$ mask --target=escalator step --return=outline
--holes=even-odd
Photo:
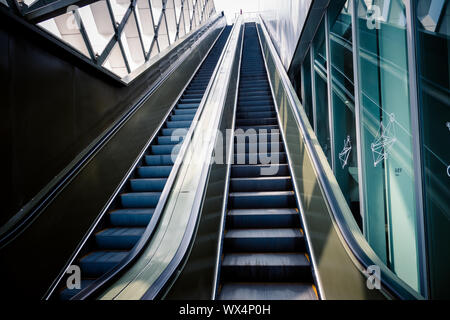
[[[311,281],[310,263],[305,255],[300,253],[235,253],[231,254],[225,254],[222,263],[222,272],[221,276],[223,281],[270,282],[281,282],[300,281],[302,282]]]
[[[236,125],[239,126],[243,126],[262,125],[276,125],[277,123],[277,118],[251,118],[249,119],[236,119]]]
[[[159,155],[176,154],[178,153],[181,147],[181,145],[179,144],[173,144],[163,145],[159,144],[161,145],[152,145],[151,148],[151,153],[155,155]]]
[[[233,178],[238,178],[266,176],[290,176],[289,168],[287,164],[262,164],[258,165],[233,165],[231,168],[231,174]]]
[[[159,136],[158,139],[158,144],[161,145],[180,144],[183,140],[185,136],[182,135],[178,136],[173,135],[169,136]]]
[[[249,165],[273,163],[285,164],[287,161],[287,156],[285,152],[278,153],[270,153],[266,154],[252,153],[234,153],[234,164],[239,165]]]
[[[278,228],[260,229],[235,229],[227,231],[224,238],[224,248],[225,252],[260,252],[300,252],[305,251],[305,244],[303,236],[300,229],[288,228]]]
[[[151,219],[154,213],[154,209],[117,209],[109,213],[110,218],[110,222],[113,226],[128,227],[134,227],[139,226],[143,227],[147,226]]]
[[[275,208],[295,208],[296,204],[295,197],[293,191],[279,191],[275,192],[238,192],[230,193],[229,198],[230,206],[234,209],[252,209]]]
[[[161,193],[159,192],[141,192],[137,193],[127,193],[121,194],[121,200],[123,208],[152,208],[156,207],[160,197]]]
[[[135,192],[161,192],[163,189],[167,181],[167,178],[153,178],[151,179],[148,178],[144,179],[131,179],[130,182],[130,186],[132,191]]]
[[[172,166],[166,165],[163,165],[159,166],[143,166],[138,168],[138,173],[141,178],[165,178],[169,176],[172,168]]]
[[[231,190],[234,192],[240,192],[263,191],[285,191],[292,190],[293,186],[292,184],[292,180],[290,176],[279,176],[275,177],[266,177],[244,178],[231,178]]]
[[[80,261],[80,267],[82,270],[84,277],[98,277],[102,275],[108,271],[115,266],[127,256],[128,251],[94,251],[84,257]]]
[[[149,166],[171,166],[174,162],[175,159],[171,156],[173,155],[147,155],[149,156],[145,156],[145,163]]]
[[[219,300],[292,300],[318,300],[314,287],[309,283],[243,283],[229,282],[223,284],[219,297]]]
[[[192,122],[190,121],[172,121],[170,120],[166,122],[167,129],[168,128],[188,128],[190,127]]]
[[[124,250],[131,249],[138,241],[144,232],[146,228],[108,228],[97,233],[95,237],[97,246],[100,249],[105,249]]]
[[[299,215],[297,209],[282,208],[274,209],[268,209],[236,209],[228,211],[227,220],[227,226],[230,228],[285,228],[294,227],[299,228],[300,224]]]

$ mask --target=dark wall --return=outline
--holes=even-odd
[[[155,79],[152,70],[143,75],[128,87],[110,78],[33,31],[0,12],[0,90],[1,126],[0,146],[2,153],[0,169],[5,192],[0,195],[1,206],[0,227],[45,186],[85,148],[106,129],[139,97],[144,93]]]
[[[7,275],[2,285],[7,292],[10,299],[23,298],[39,299],[45,297],[51,285],[65,269],[75,251],[126,175],[131,166],[152,136],[156,132],[192,75],[222,30],[225,20],[221,19],[210,28],[193,47],[187,56],[157,89],[153,92],[121,127],[98,151],[60,192],[52,200],[17,236],[0,249],[0,274]],[[127,88],[117,87],[116,91],[133,94],[133,92],[123,91]],[[92,80],[84,71],[83,81]],[[141,90],[141,87],[134,86],[135,90]],[[30,163],[33,164],[33,158],[29,157]],[[85,117],[90,113],[86,111],[86,115],[79,115]]]

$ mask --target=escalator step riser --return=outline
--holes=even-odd
[[[138,169],[138,173],[141,178],[167,178],[172,170],[172,166],[148,166],[144,167],[139,167]]]
[[[130,180],[130,187],[133,192],[160,192],[163,190],[167,180],[166,178],[160,178],[158,179],[134,179]]]
[[[247,153],[260,153],[260,159],[264,159],[265,156],[269,158],[269,154],[272,155],[271,159],[275,159],[279,152],[284,152],[284,144],[279,142],[261,142],[254,143],[240,143],[234,145],[234,151],[236,154]]]
[[[261,193],[256,193],[251,196],[235,194],[230,194],[229,200],[232,209],[240,209],[279,208],[291,208],[296,207],[296,203],[295,198],[293,194],[287,195],[284,194],[280,195],[273,194],[269,195]]]
[[[122,194],[121,196],[122,206],[125,208],[155,208],[159,200],[161,193],[157,192],[154,193],[132,193]]]
[[[242,192],[265,191],[287,191],[292,190],[293,187],[291,178],[285,177],[280,178],[275,178],[262,179],[258,178],[254,179],[248,179],[236,178],[231,180],[231,192]]]
[[[176,145],[155,145],[151,146],[151,153],[154,155],[168,155],[177,154],[179,151],[181,147],[182,146],[178,144]]]
[[[167,128],[189,128],[192,122],[190,121],[167,121],[166,124]]]
[[[238,228],[279,228],[300,227],[298,213],[291,213],[281,214],[277,212],[276,214],[268,214],[261,210],[260,214],[255,213],[249,214],[233,214],[229,213],[227,216],[226,223],[228,229]],[[259,210],[253,210],[257,212]]]
[[[118,227],[146,227],[150,221],[154,213],[154,209],[121,209],[110,212],[109,216],[111,225]]]
[[[289,176],[290,174],[289,169],[287,165],[279,164],[264,164],[260,165],[247,165],[249,166],[242,165],[232,165],[231,176],[234,178],[257,177],[266,176]],[[274,156],[273,160],[275,161],[278,159]]]
[[[173,144],[173,145],[182,143],[184,136],[177,136],[173,135],[171,136],[159,136],[158,139],[158,144],[163,145],[168,145]]]
[[[276,118],[265,118],[257,119],[259,118],[255,118],[251,119],[236,119],[236,125],[238,126],[242,126],[261,125],[277,125],[278,123]]]
[[[145,157],[145,161],[146,165],[151,166],[169,166],[173,165],[174,161],[172,155],[150,155]]]
[[[258,154],[251,154],[248,153],[244,154],[235,154],[234,156],[234,160],[233,164],[242,165],[256,165],[267,164],[269,160],[273,160],[273,162],[281,164],[286,164],[287,162],[287,157],[285,153],[273,154],[262,155]]]
[[[224,238],[224,252],[245,253],[257,252],[261,253],[282,252],[304,252],[306,248],[305,247],[305,243],[302,237],[282,237],[278,238]]]
[[[142,235],[145,229],[143,228],[128,228],[129,232],[118,235],[110,234],[106,235],[98,234],[96,236],[96,242],[97,248],[104,250],[130,250],[138,242]],[[121,230],[124,228],[120,228]]]
[[[311,282],[312,280],[310,267],[306,266],[301,268],[297,266],[250,266],[231,267],[223,266],[221,270],[221,277],[223,281],[252,282]]]

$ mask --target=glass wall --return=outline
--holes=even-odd
[[[450,10],[449,1],[439,0],[431,1],[416,1],[415,11],[417,60],[419,107],[421,114],[422,146],[425,205],[427,232],[428,263],[431,294],[431,298],[450,298],[450,275],[449,271],[450,259],[450,204],[450,151],[448,147],[450,138]]]
[[[302,85],[301,89],[302,103],[305,109],[306,113],[311,125],[314,126],[314,120],[312,95],[311,76],[311,58],[310,51],[309,49],[306,55],[304,62],[301,69],[302,77],[301,81]]]
[[[325,20],[323,19],[317,32],[313,42],[314,56],[313,63],[314,71],[313,80],[315,92],[314,96],[315,122],[314,126],[318,140],[330,164],[331,164],[331,145],[329,121],[327,77],[327,66],[326,43],[325,24]]]
[[[350,208],[365,237],[378,256],[403,280],[419,293],[427,293],[431,287],[431,297],[450,297],[450,274],[447,270],[450,263],[450,207],[450,153],[448,149],[450,134],[450,62],[449,58],[450,14],[450,0],[409,1],[405,0],[349,0],[330,2],[326,12],[327,23],[320,22],[310,48],[310,56],[303,59],[301,89],[303,106],[330,164],[334,163],[333,171]],[[312,92],[312,105],[308,104],[308,92]],[[331,131],[329,120],[332,116]]]
[[[362,219],[360,213],[359,193],[358,184],[358,172],[356,138],[356,123],[354,91],[352,24],[351,1],[346,1],[343,7],[338,5],[337,2],[331,3],[328,12],[328,16],[330,28],[329,37],[331,64],[331,78],[333,125],[335,148],[334,154],[335,172],[336,177],[350,207],[357,223],[362,229]]]
[[[358,47],[360,91],[361,150],[363,157],[363,175],[365,198],[365,231],[366,237],[373,248],[392,270],[415,289],[419,289],[416,220],[416,209],[413,147],[412,142],[408,60],[408,54],[405,6],[399,1],[382,0],[367,6],[367,1],[359,0],[358,5]]]

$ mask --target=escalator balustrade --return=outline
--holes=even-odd
[[[59,292],[59,298],[65,300],[69,299],[121,262],[140,239],[151,220],[154,212],[171,171],[176,157],[180,145],[192,123],[231,30],[231,26],[227,26],[224,30],[188,86],[147,151],[144,157],[127,183],[126,190],[118,195],[115,208],[107,213],[99,224],[101,228],[92,234],[87,243],[89,248],[83,248],[84,255],[78,257],[74,262],[80,267],[82,276],[81,289],[69,289],[65,287]]]

